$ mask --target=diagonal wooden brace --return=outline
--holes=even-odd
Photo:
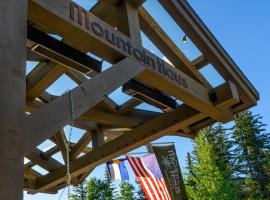
[[[128,81],[136,76],[144,70],[144,67],[140,65],[140,63],[132,61],[132,60],[128,58],[119,62],[112,67],[102,73],[97,75],[91,79],[83,83],[69,92],[56,99],[44,107],[34,112],[26,118],[26,131],[24,147],[24,152],[26,153],[30,151],[39,144],[43,141],[52,136],[64,126],[72,121],[71,116],[71,105],[70,94],[73,100],[74,114],[75,120],[79,117],[85,112],[105,98],[105,96],[110,94],[113,91]]]

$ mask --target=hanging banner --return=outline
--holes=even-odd
[[[176,152],[174,144],[158,145],[154,145],[153,143],[152,147],[153,151],[155,154],[164,178],[172,200],[188,200],[187,196],[181,171]]]

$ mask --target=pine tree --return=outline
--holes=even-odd
[[[236,116],[235,125],[232,130],[236,145],[234,152],[236,159],[236,166],[237,174],[239,178],[244,177],[244,185],[243,189],[245,197],[248,199],[268,199],[270,195],[269,187],[270,181],[269,171],[267,169],[267,153],[270,149],[269,145],[270,145],[269,133],[266,133],[265,128],[265,124],[263,124],[261,120],[261,116],[257,115],[253,115],[251,111],[246,111]]]
[[[135,187],[130,183],[126,181],[122,181],[120,184],[120,191],[119,198],[117,199],[122,200],[136,200],[135,193]]]
[[[84,182],[80,184],[76,187],[74,187],[73,193],[71,195],[71,200],[86,200],[87,192],[87,190],[86,183]]]
[[[190,199],[199,200],[217,200],[215,199],[230,200],[237,199],[236,185],[232,179],[232,173],[229,160],[228,151],[230,145],[226,143],[225,131],[218,125],[215,129],[207,128],[201,131],[200,132],[194,143],[194,151],[191,156],[187,156],[188,166],[188,171],[185,179],[187,184],[186,188]],[[216,135],[220,133],[220,136]]]
[[[187,154],[186,161],[187,165],[186,167],[187,173],[185,175],[185,181],[186,189],[189,191],[187,191],[190,197],[190,199],[192,199],[191,196],[192,197],[191,193],[196,189],[196,180],[195,182],[196,176],[194,170],[194,165],[193,161],[189,152]]]
[[[93,179],[92,177],[88,183],[87,188],[87,200],[114,200],[114,193],[112,188],[111,187],[109,183],[104,180],[100,179],[98,179],[94,177]]]
[[[114,197],[116,196],[115,191],[116,188],[115,187],[111,180],[109,172],[107,168],[105,168],[104,179],[104,181],[103,179],[105,185],[106,185],[105,189],[104,193],[105,191],[105,195],[107,199],[115,199]]]

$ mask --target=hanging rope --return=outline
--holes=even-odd
[[[70,189],[72,178],[70,171],[70,144],[73,128],[74,118],[75,120],[74,113],[74,105],[73,100],[72,93],[73,92],[69,91],[70,102],[71,114],[71,120],[69,132],[67,139],[68,140],[63,140],[65,141],[66,151],[66,167],[67,183],[68,195],[68,199],[70,199]]]

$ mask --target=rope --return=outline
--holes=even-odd
[[[65,141],[66,151],[66,163],[67,169],[66,167],[67,183],[68,195],[68,199],[70,199],[70,189],[72,178],[70,171],[70,143],[73,130],[73,123],[75,118],[74,115],[74,105],[73,100],[72,93],[73,92],[69,91],[71,113],[71,120],[69,132],[67,139],[68,140],[63,140]]]

